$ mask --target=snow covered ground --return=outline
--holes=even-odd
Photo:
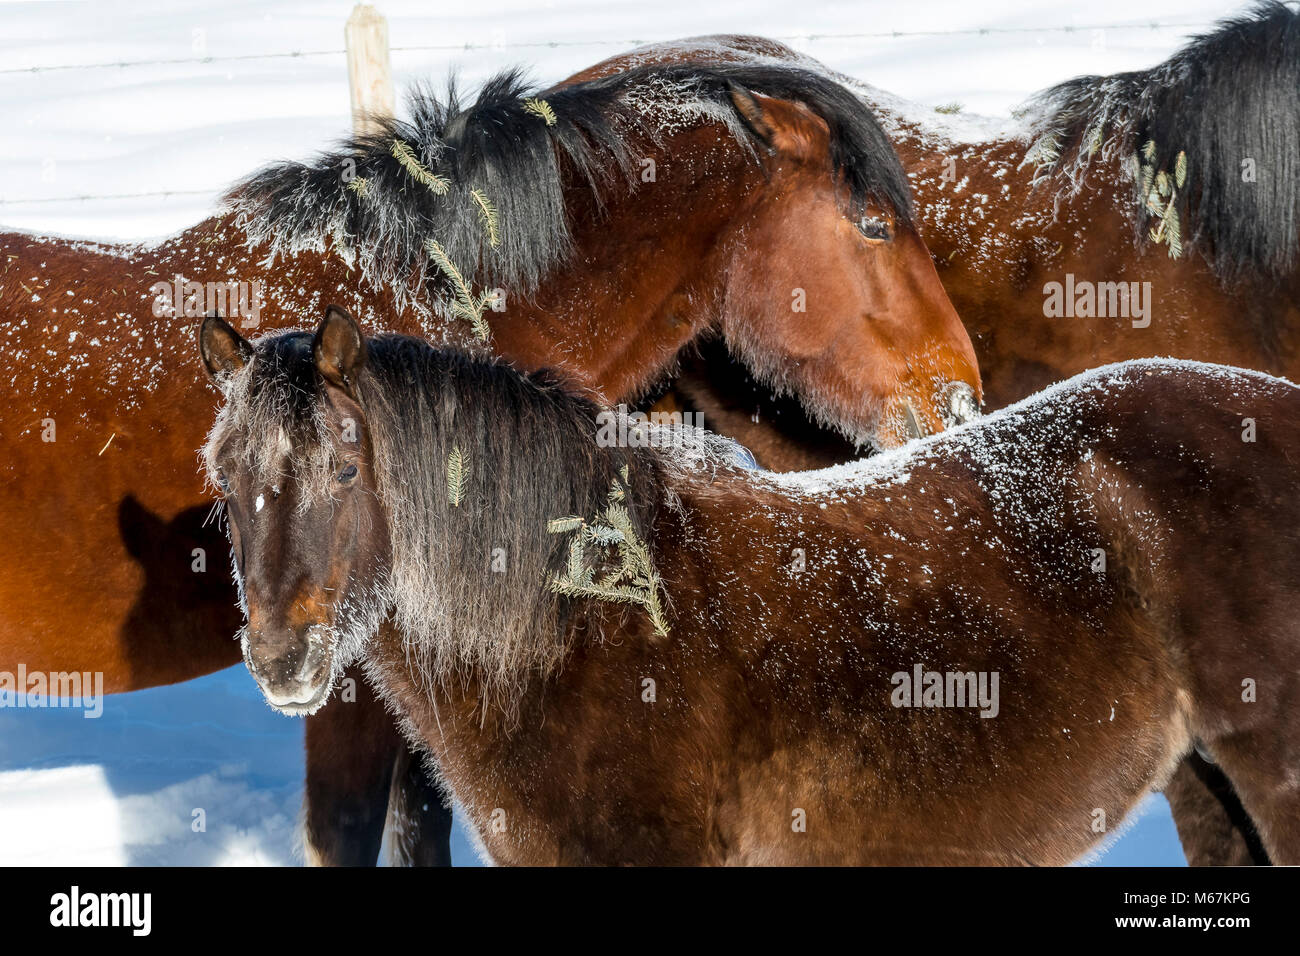
[[[342,29],[352,2],[237,0],[236,1],[0,3],[0,225],[42,232],[133,239],[164,235],[204,218],[225,185],[270,159],[307,156],[348,131],[349,115]],[[876,0],[722,0],[716,3],[487,0],[461,6],[416,0],[379,0],[389,22],[397,84],[443,79],[453,69],[471,86],[503,66],[529,63],[538,82],[548,83],[640,42],[720,32],[773,35],[835,68],[907,98],[933,105],[961,102],[968,111],[1000,115],[1035,90],[1079,73],[1107,73],[1150,66],[1240,4],[1211,0],[1151,0],[1140,10],[1118,0],[1065,0],[899,3]],[[297,862],[295,839],[303,770],[302,723],[270,711],[241,667],[193,682],[108,699],[102,719],[86,720],[79,711],[0,709],[0,864],[289,864]],[[1184,862],[1165,801],[1155,796],[1099,863],[1168,865]],[[458,831],[453,849],[458,862],[476,862],[465,834]],[[196,809],[207,829],[195,833]]]

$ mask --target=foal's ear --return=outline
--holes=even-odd
[[[769,149],[774,148],[775,131],[765,115],[764,109],[752,93],[733,81],[727,80],[728,95],[735,110],[745,124]]]
[[[347,311],[335,305],[327,307],[325,316],[315,334],[313,345],[313,356],[316,367],[326,381],[342,390],[355,400],[357,376],[366,361],[366,349],[364,337],[357,323]]]
[[[199,331],[199,347],[203,363],[210,377],[215,379],[242,369],[252,357],[253,348],[234,328],[216,313],[212,312],[205,316]]]

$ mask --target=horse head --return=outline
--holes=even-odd
[[[732,90],[737,110],[760,134],[768,149],[763,160],[767,181],[719,243],[726,259],[721,329],[730,349],[776,394],[796,394],[814,418],[859,445],[889,448],[977,416],[980,382],[973,346],[941,283],[928,250],[912,220],[909,186],[895,153],[870,114],[844,89],[828,85],[824,90],[835,102],[803,103]]]
[[[227,398],[203,452],[209,479],[218,490],[226,508],[236,578],[247,623],[240,635],[245,662],[272,706],[289,714],[312,713],[324,703],[341,671],[378,627],[385,609],[384,586],[390,551],[386,518],[377,495],[372,443],[357,395],[357,380],[366,360],[365,340],[351,315],[331,305],[316,332],[283,334],[253,346],[220,317],[209,316],[200,327],[200,349],[204,366]]]

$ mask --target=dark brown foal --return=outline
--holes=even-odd
[[[216,318],[205,325],[204,358],[227,397],[204,454],[228,506],[249,623],[242,635],[250,668],[272,704],[294,714],[329,695],[344,662],[357,656],[437,764],[495,860],[512,863],[1067,863],[1090,850],[1198,746],[1223,768],[1273,861],[1300,864],[1300,733],[1291,704],[1300,688],[1300,542],[1300,388],[1259,373],[1187,362],[1136,361],[1089,372],[986,419],[855,465],[788,477],[743,471],[704,434],[608,447],[598,440],[609,413],[555,381],[401,337],[366,338],[348,316],[332,309],[316,332],[281,335],[250,346]],[[360,426],[360,445],[339,438],[349,421]]]

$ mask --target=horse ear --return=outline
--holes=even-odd
[[[315,334],[313,345],[313,355],[317,369],[326,381],[342,390],[355,400],[357,376],[366,361],[366,349],[364,337],[357,323],[347,311],[335,305],[327,307],[325,316]]]
[[[763,108],[753,94],[735,82],[728,79],[727,84],[728,95],[735,110],[745,124],[769,149],[774,148],[775,131],[767,119]]]
[[[199,329],[199,347],[203,363],[210,377],[216,379],[242,369],[252,357],[253,348],[234,328],[216,313],[212,312],[206,315]]]

